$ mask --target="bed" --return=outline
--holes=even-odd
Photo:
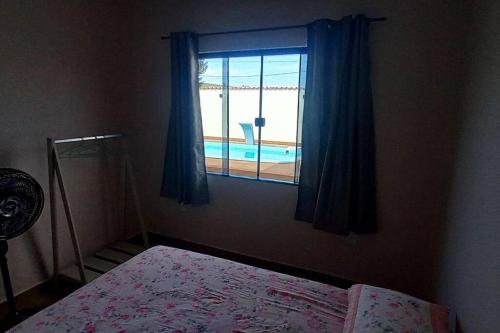
[[[347,290],[320,283],[185,250],[162,246],[156,246],[138,255],[13,328],[9,332],[210,332],[342,332],[347,311]]]

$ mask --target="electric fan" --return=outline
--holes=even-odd
[[[7,300],[8,310],[8,319],[15,319],[21,316],[16,311],[13,292],[9,274],[6,256],[8,249],[7,240],[18,236],[26,231],[36,222],[40,215],[43,207],[44,201],[43,192],[41,187],[36,180],[26,173],[19,170],[7,168],[0,168],[0,266]]]

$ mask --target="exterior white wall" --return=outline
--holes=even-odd
[[[262,140],[277,141],[295,143],[297,127],[297,113],[298,93],[298,89],[282,89],[278,90],[270,89],[263,89],[262,116],[266,119],[266,123],[262,130]],[[244,139],[243,131],[239,123],[254,123],[254,119],[259,115],[259,89],[229,89],[229,120],[230,124],[229,129],[231,138]],[[205,136],[210,136],[221,137],[222,129],[222,90],[210,89],[200,89],[200,97],[203,121],[203,130]],[[254,137],[258,138],[258,130],[254,125]]]

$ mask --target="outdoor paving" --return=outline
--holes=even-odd
[[[293,181],[294,175],[295,163],[275,163],[261,162],[260,173],[260,177],[263,178],[275,179],[289,181]],[[253,161],[234,160],[230,159],[229,162],[230,174],[243,176],[256,177],[257,163]],[[217,158],[210,158],[206,157],[207,172],[222,172],[222,160]]]

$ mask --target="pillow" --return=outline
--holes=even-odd
[[[411,296],[406,295],[402,293],[390,290],[361,284],[357,284],[348,289],[348,310],[343,333],[353,333],[366,332],[375,333],[379,332],[412,333],[449,333],[448,316],[450,311],[446,307],[436,304],[429,303]]]

